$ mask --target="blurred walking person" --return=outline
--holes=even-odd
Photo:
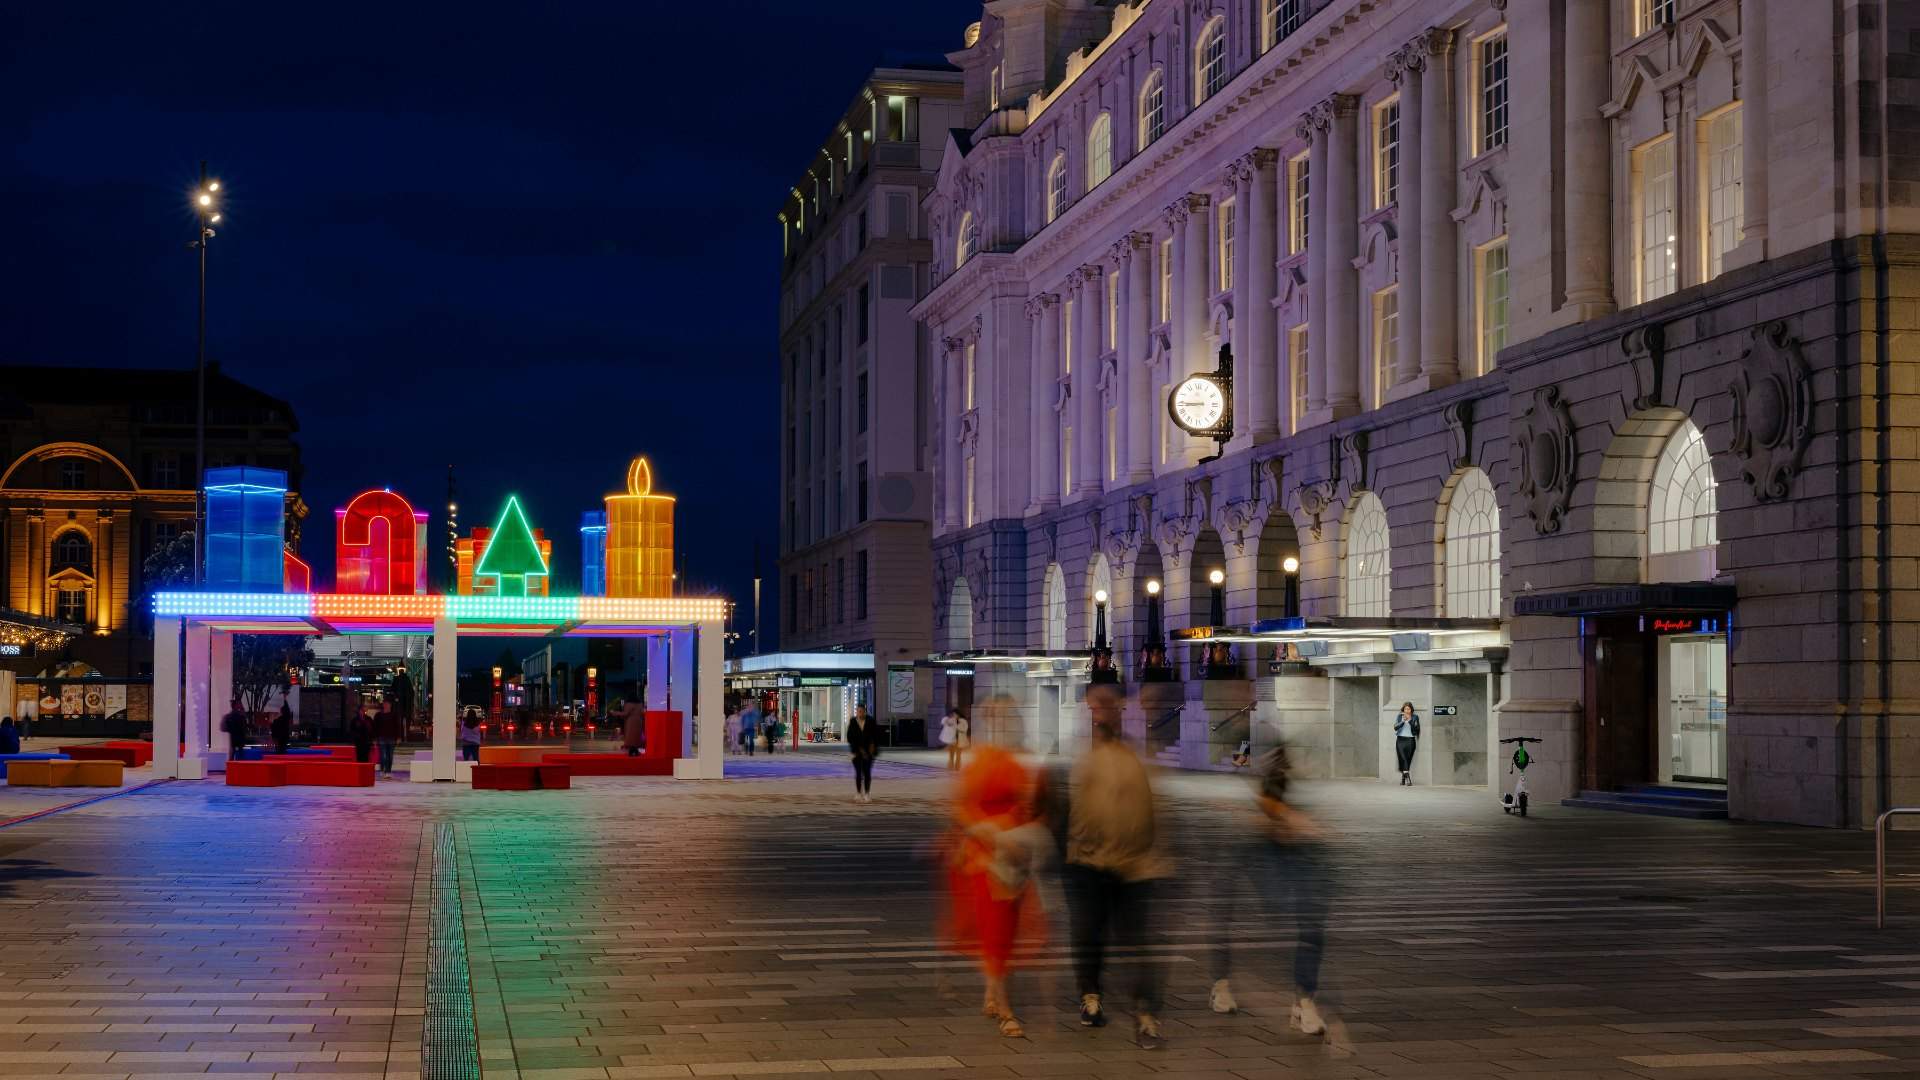
[[[373,734],[378,747],[380,775],[391,777],[394,763],[395,749],[401,733],[401,720],[389,701],[383,699],[378,711],[373,719]]]
[[[276,754],[285,754],[289,747],[293,730],[293,711],[290,702],[283,701],[283,706],[270,722],[270,737]]]
[[[250,743],[251,731],[251,720],[243,708],[240,698],[232,698],[230,710],[223,718],[221,727],[229,736],[229,760],[244,760],[243,755]]]
[[[357,703],[355,715],[350,719],[348,729],[349,737],[355,751],[355,760],[359,763],[367,763],[371,761],[374,741],[374,729],[372,719],[366,714],[364,701]]]
[[[1065,813],[1065,862],[1063,873],[1071,916],[1075,970],[1082,1004],[1080,1024],[1099,1028],[1107,1023],[1102,981],[1108,941],[1134,950],[1145,946],[1158,882],[1169,875],[1172,865],[1162,849],[1157,809],[1147,770],[1138,755],[1120,739],[1122,692],[1111,684],[1096,684],[1087,691],[1091,736],[1089,747],[1068,773],[1066,791],[1048,794],[1056,813]],[[1145,1050],[1164,1045],[1157,1015],[1162,1004],[1162,972],[1154,955],[1142,952],[1131,967],[1136,1041]]]
[[[483,740],[480,712],[477,708],[470,707],[466,710],[460,727],[457,732],[457,739],[462,760],[478,762],[479,750]]]
[[[1038,942],[1043,924],[1031,878],[1036,853],[1044,848],[1049,838],[1033,817],[1033,776],[1012,754],[991,745],[975,754],[957,779],[947,877],[949,901],[948,938],[955,951],[978,957],[985,980],[983,1014],[996,1021],[1002,1036],[1021,1038],[1025,1031],[1011,1008],[1008,983],[1015,946]]]
[[[755,744],[757,739],[760,722],[760,712],[756,705],[750,702],[741,716],[740,742],[748,756],[754,756],[756,748]]]
[[[846,740],[849,745],[855,776],[857,802],[871,803],[872,776],[874,763],[880,751],[879,725],[869,716],[865,705],[855,707],[853,716],[847,725]]]
[[[622,746],[628,756],[633,757],[640,756],[644,740],[644,710],[637,701],[625,700],[616,703],[616,714],[620,720],[622,735]]]

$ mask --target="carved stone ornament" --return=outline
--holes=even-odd
[[[1156,529],[1155,538],[1166,557],[1169,564],[1178,566],[1185,555],[1184,541],[1197,530],[1197,521],[1186,517],[1171,515],[1163,515]]]
[[[1251,488],[1254,500],[1262,505],[1263,513],[1281,501],[1284,455],[1276,455],[1253,461],[1251,465]]]
[[[1647,324],[1630,331],[1621,338],[1621,348],[1630,363],[1635,385],[1635,395],[1632,399],[1632,407],[1636,411],[1648,409],[1665,403],[1662,395],[1665,355],[1664,332],[1661,324]]]
[[[991,559],[987,547],[983,546],[974,550],[972,562],[967,574],[976,625],[986,625],[991,606]]]
[[[1333,503],[1337,488],[1336,481],[1331,478],[1302,483],[1296,490],[1295,495],[1303,513],[1310,518],[1309,531],[1316,541],[1323,539],[1323,515]]]
[[[1770,321],[1751,330],[1752,344],[1742,353],[1740,367],[1727,388],[1733,399],[1733,452],[1741,461],[1743,475],[1758,501],[1785,500],[1812,435],[1812,398],[1810,377],[1798,340],[1790,335],[1784,321]]]
[[[1441,411],[1448,428],[1450,455],[1447,463],[1448,471],[1473,465],[1473,403],[1470,399],[1451,402]]]
[[[1118,577],[1125,576],[1129,571],[1137,554],[1138,536],[1133,530],[1109,532],[1105,537],[1102,549],[1109,559],[1111,571]]]
[[[1577,454],[1570,411],[1556,386],[1534,389],[1532,402],[1517,420],[1513,438],[1513,458],[1517,475],[1516,490],[1537,532],[1544,535],[1558,532],[1564,521],[1573,492]]]
[[[1251,498],[1229,500],[1221,506],[1219,524],[1221,533],[1231,539],[1238,553],[1244,553],[1247,531],[1263,518],[1257,499]]]
[[[1048,521],[1042,527],[1048,563],[1054,563],[1058,561],[1058,525],[1056,521]]]
[[[957,441],[959,445],[969,452],[977,449],[981,421],[978,407],[961,413]]]
[[[1342,473],[1350,492],[1362,492],[1369,489],[1368,454],[1370,437],[1368,432],[1358,431],[1339,437],[1337,450]]]

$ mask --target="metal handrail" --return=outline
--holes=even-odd
[[[1885,811],[1876,818],[1875,828],[1876,875],[1875,882],[1876,904],[1876,929],[1884,929],[1885,911],[1885,874],[1886,852],[1885,838],[1887,823],[1890,818],[1900,815],[1920,815],[1920,807],[1897,807]]]
[[[1172,710],[1157,720],[1148,723],[1147,729],[1152,730],[1156,729],[1170,720],[1180,715],[1183,711],[1183,706]]]
[[[1210,725],[1209,732],[1214,732],[1225,726],[1241,716],[1250,714],[1257,706],[1257,701],[1232,713],[1217,723]]]

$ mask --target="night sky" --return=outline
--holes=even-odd
[[[679,495],[678,532],[692,592],[716,588],[749,607],[754,541],[763,549],[766,633],[777,627],[771,582],[776,540],[778,206],[874,65],[957,49],[979,0],[848,0],[826,3],[389,4],[365,7],[242,4],[0,4],[0,128],[7,227],[0,253],[0,343],[11,363],[191,368],[194,360],[195,261],[188,198],[203,157],[228,194],[211,252],[209,354],[229,373],[294,403],[311,514],[303,552],[324,580],[332,577],[332,510],[366,487],[390,486],[433,514],[440,541],[447,465],[457,467],[462,525],[489,524],[509,491],[522,495],[533,523],[556,540],[556,588],[578,588],[578,515],[619,487],[632,454],[651,456],[658,488]]]

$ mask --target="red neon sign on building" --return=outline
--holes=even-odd
[[[352,499],[344,509],[337,510],[336,591],[341,593],[411,595],[426,592],[426,562],[422,557],[428,514],[417,512],[399,494],[383,489],[364,492]]]

